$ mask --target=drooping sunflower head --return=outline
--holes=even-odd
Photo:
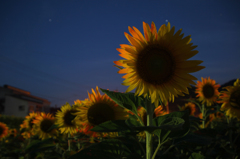
[[[161,26],[158,32],[155,25],[152,21],[151,28],[147,23],[143,22],[144,37],[142,34],[137,28],[133,27],[133,29],[129,26],[129,31],[132,36],[127,33],[125,35],[131,45],[121,44],[121,48],[116,49],[121,53],[119,55],[126,59],[113,62],[118,66],[123,68],[118,71],[119,74],[127,74],[123,76],[124,80],[123,85],[129,86],[126,92],[128,92],[136,88],[135,95],[143,95],[146,97],[149,93],[152,103],[155,103],[156,108],[159,104],[159,97],[165,106],[168,100],[174,102],[174,96],[188,94],[188,90],[187,87],[191,87],[190,84],[196,85],[193,81],[198,79],[188,73],[190,73],[198,71],[204,68],[203,66],[197,66],[203,61],[193,60],[187,60],[198,53],[198,50],[192,50],[198,47],[192,45],[190,36],[183,38],[184,34],[181,33],[181,28],[174,35],[175,27],[170,28],[170,23],[166,26],[165,24]]]
[[[61,107],[61,111],[58,111],[56,114],[56,124],[60,126],[59,130],[60,130],[61,133],[65,133],[65,134],[69,133],[74,134],[72,133],[77,133],[77,130],[78,126],[75,119],[76,115],[74,115],[72,114],[77,112],[77,105],[70,106],[70,105],[71,104],[67,103]]]
[[[202,103],[206,103],[207,106],[211,106],[215,101],[216,103],[219,95],[218,87],[219,89],[220,85],[215,83],[217,82],[216,81],[211,79],[209,78],[211,77],[205,78],[202,77],[202,83],[201,81],[197,81],[196,90],[197,91],[195,91],[197,95],[196,97],[200,97],[197,99],[200,101],[202,101]]]
[[[80,124],[84,127],[82,127],[82,132],[91,136],[96,137],[101,136],[102,134],[95,132],[90,131],[90,129],[100,124],[110,120],[123,120],[127,119],[128,116],[127,111],[115,103],[110,97],[105,94],[101,95],[98,89],[98,87],[96,87],[96,93],[92,88],[92,94],[88,93],[88,100],[85,100],[84,105],[80,106],[77,108],[78,112],[74,113],[77,115],[76,122],[82,123]],[[112,133],[108,134],[109,135]]]
[[[0,122],[0,140],[1,140],[7,136],[8,134],[8,130],[9,130],[8,126],[4,123]]]
[[[189,115],[195,116],[194,115],[196,111],[196,107],[194,103],[190,102],[186,103],[183,107],[182,105],[181,110],[189,110]]]
[[[55,124],[55,118],[51,115],[53,114],[46,114],[43,112],[41,112],[41,115],[37,116],[33,121],[34,125],[33,126],[33,131],[34,135],[38,135],[40,139],[41,138],[43,140],[47,138],[54,137],[56,137],[57,133],[57,129],[48,130],[53,126],[54,122]]]
[[[226,115],[230,117],[231,118],[238,118],[236,119],[240,120],[240,81],[238,78],[234,83],[234,85],[233,86],[229,86],[225,87],[226,91],[222,91],[220,95],[220,99],[223,104],[222,103],[221,110],[224,111],[225,111]]]

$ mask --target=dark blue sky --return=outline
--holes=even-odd
[[[220,84],[222,84],[232,79],[240,77],[240,53],[239,49],[240,43],[240,1],[235,0],[229,1],[221,0],[203,0],[199,1],[171,0],[166,1],[154,0],[145,1],[127,0],[100,0],[27,0],[0,0],[0,85],[8,84],[31,92],[31,94],[37,96],[47,99],[52,102],[53,107],[56,103],[59,107],[67,102],[72,103],[77,99],[84,100],[87,96],[87,91],[91,92],[91,88],[98,86],[105,89],[124,91],[128,88],[121,85],[123,80],[121,75],[117,73],[118,69],[114,67],[113,61],[121,59],[116,48],[119,48],[119,44],[129,44],[123,33],[128,31],[128,26],[135,26],[142,32],[142,22],[144,21],[148,23],[155,22],[157,28],[169,21],[177,30],[182,28],[185,36],[191,35],[194,45],[198,45],[197,49],[199,53],[191,59],[203,60],[202,66],[206,66],[206,68],[194,74],[199,80],[203,77],[210,77]]]

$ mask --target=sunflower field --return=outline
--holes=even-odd
[[[197,78],[189,74],[206,68],[200,65],[202,61],[189,59],[198,53],[189,36],[184,37],[181,29],[175,32],[175,27],[171,28],[170,23],[163,25],[157,30],[154,22],[150,25],[143,21],[143,34],[135,27],[129,27],[130,34],[124,33],[130,44],[121,44],[117,50],[123,59],[114,62],[114,66],[119,69],[118,73],[124,75],[123,85],[128,86],[125,93],[103,89],[96,87],[89,93],[87,99],[73,101],[73,105],[66,103],[55,115],[42,112],[32,112],[24,118],[19,118],[11,116],[0,115],[0,159],[6,159],[129,159],[209,159],[240,159],[240,79],[236,80],[233,85],[229,85],[219,92],[220,85],[213,79],[202,77],[201,81],[194,82]],[[196,97],[184,100],[185,105],[178,105],[179,110],[169,112],[169,102],[174,103],[175,97],[189,95],[189,88],[195,85]]]

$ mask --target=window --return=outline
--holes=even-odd
[[[25,106],[24,105],[20,105],[19,107],[19,111],[24,111],[25,110]]]

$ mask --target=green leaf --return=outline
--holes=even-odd
[[[176,139],[175,140],[175,145],[177,145],[181,143],[191,144],[205,146],[203,145],[208,145],[212,142],[212,138],[204,136],[193,134],[187,134],[186,136]]]
[[[143,96],[135,96],[134,93],[125,93],[115,92],[107,90],[102,89],[100,88],[102,92],[106,94],[114,101],[119,105],[122,107],[132,111],[136,116],[137,114],[137,107],[139,106],[143,106],[144,108],[145,104],[145,101]]]
[[[202,119],[198,118],[200,117],[189,116],[189,120],[192,121],[202,122]]]
[[[129,125],[131,127],[142,126],[140,122],[138,121],[136,116],[134,115],[129,114],[129,118],[125,121],[127,125]]]
[[[110,120],[112,121],[107,121],[98,125],[91,129],[91,131],[100,132],[115,132],[126,131],[130,130],[130,129],[126,123],[125,124],[125,120]]]
[[[137,139],[136,135],[130,135],[126,134],[122,136],[117,138],[120,141],[129,148],[129,150],[133,153],[137,154],[141,156],[145,154],[145,150],[142,148],[146,146],[145,143],[140,143],[138,137]]]
[[[31,141],[31,143],[27,146],[25,150],[25,154],[30,152],[34,152],[39,150],[40,148],[44,149],[45,145],[46,147],[50,146],[48,145],[55,146],[53,143],[53,139],[51,138],[47,138],[49,139],[41,140],[35,140]]]
[[[205,159],[205,156],[202,155],[198,153],[194,152],[193,152],[189,158],[190,159]]]
[[[170,128],[168,129],[163,129],[159,131],[154,132],[155,135],[160,136],[162,137],[160,137],[162,140],[166,133],[167,135],[168,133],[168,137],[172,138],[181,137],[185,135],[189,132],[190,127],[189,116],[189,112],[187,111],[176,111],[178,112],[173,112],[169,114],[155,118],[153,122],[155,126],[162,126],[166,125]],[[170,134],[169,131],[169,130],[171,130]],[[182,119],[179,119],[180,118]]]
[[[158,130],[164,130],[169,131],[176,130],[174,131],[179,130],[180,130],[185,121],[183,119],[176,117],[170,117],[172,118],[168,118],[163,121],[164,123],[162,125],[158,126],[140,126],[142,125],[137,126],[131,125],[134,130],[137,131],[141,132],[142,131],[148,131],[149,133],[153,133],[159,136],[160,134]]]
[[[208,110],[207,109],[205,118],[207,118],[209,115],[217,112],[217,110]]]
[[[81,158],[92,159],[103,159],[107,158],[108,159],[112,159],[121,158],[129,155],[132,154],[132,153],[127,146],[117,139],[106,139],[101,142],[96,144],[93,144],[90,146],[71,156],[70,157],[69,159],[77,159]]]
[[[136,153],[134,153],[130,154],[127,158],[128,159],[144,159],[144,157]]]

